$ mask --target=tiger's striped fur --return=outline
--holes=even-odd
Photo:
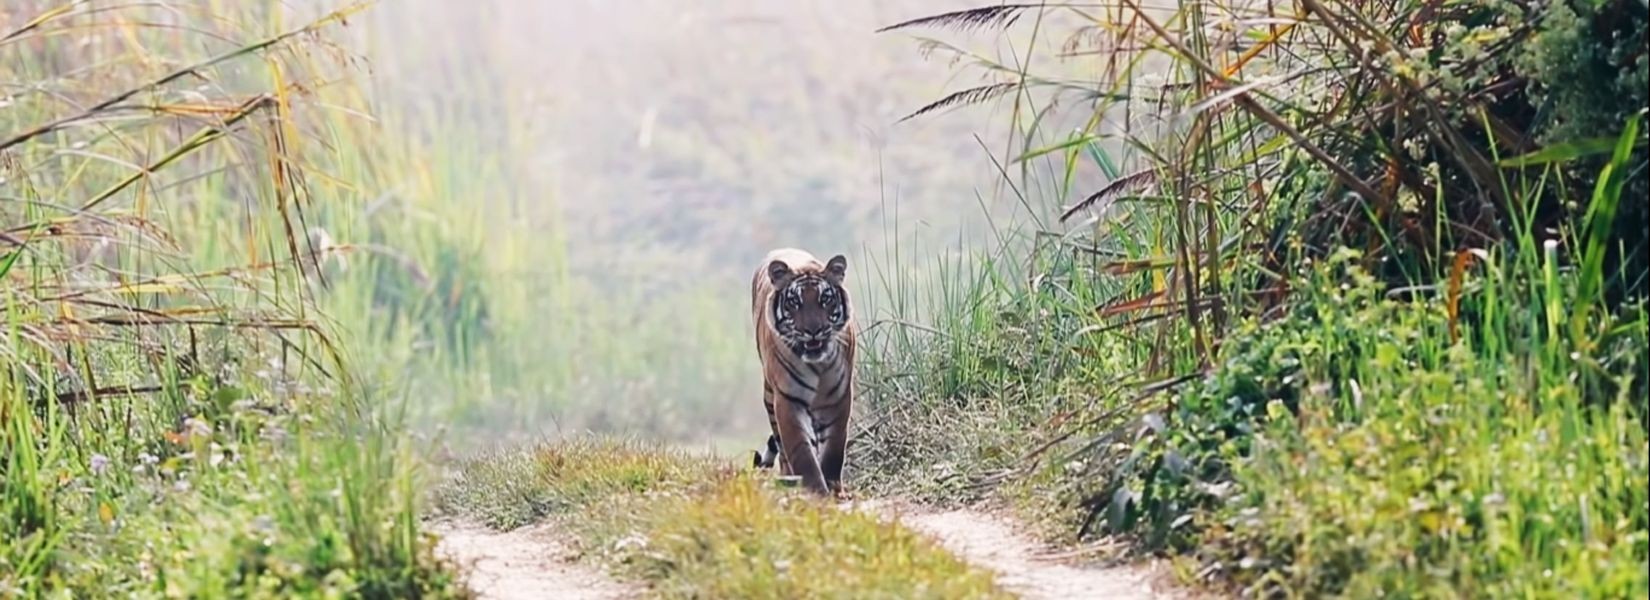
[[[758,467],[779,464],[782,474],[799,476],[805,488],[821,494],[840,490],[853,397],[853,369],[857,334],[850,308],[849,295],[843,285],[847,259],[839,254],[823,264],[810,254],[793,248],[771,251],[752,279],[752,305],[757,351],[763,367],[764,385],[763,400],[769,418],[771,434],[767,444],[767,456],[758,451],[754,462]]]

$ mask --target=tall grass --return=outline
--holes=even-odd
[[[275,4],[165,3],[22,3],[0,10],[0,131],[5,167],[0,189],[0,295],[5,295],[6,329],[0,355],[0,594],[26,596],[113,594],[146,597],[442,596],[455,593],[452,576],[438,568],[418,530],[412,454],[395,419],[354,377],[336,329],[319,318],[306,280],[315,279],[314,258],[325,253],[306,233],[318,214],[352,187],[332,161],[349,150],[329,145],[328,130],[351,115],[340,95],[353,71],[329,39],[359,8],[351,6],[305,18]]]
[[[1046,75],[1021,50],[1010,63],[949,43],[927,41],[990,75],[986,83],[913,110],[1000,99],[1013,107],[1015,131],[999,159],[1005,183],[1026,200],[1030,223],[997,232],[1001,242],[942,285],[905,289],[873,339],[881,356],[868,376],[874,414],[858,435],[856,471],[866,485],[948,499],[1007,496],[1035,508],[1061,536],[1121,535],[1143,550],[1186,553],[1190,575],[1239,585],[1261,595],[1642,596],[1646,551],[1645,318],[1641,302],[1643,217],[1623,210],[1647,176],[1642,92],[1577,103],[1555,70],[1626,82],[1643,63],[1607,57],[1627,38],[1603,33],[1645,19],[1638,8],[1596,9],[1579,20],[1563,6],[1407,3],[1372,5],[1304,0],[1298,3],[1032,4],[985,7],[904,21],[892,29],[1030,29],[1052,51],[1089,69],[1078,79]],[[1046,126],[1062,111],[1087,119],[1075,132]],[[1077,176],[1097,172],[1106,182],[1085,190]],[[1580,61],[1582,67],[1555,69],[1554,60]]]

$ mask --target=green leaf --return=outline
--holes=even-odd
[[[1572,310],[1572,334],[1578,342],[1581,338],[1590,310],[1597,301],[1604,282],[1603,261],[1629,169],[1632,151],[1638,137],[1643,113],[1630,117],[1613,150],[1611,162],[1602,169],[1589,204],[1584,223],[1584,252],[1581,256],[1581,266],[1578,292]]]
[[[12,269],[27,247],[29,242],[33,240],[46,227],[46,223],[39,223],[30,233],[29,238],[18,245],[9,253],[0,259],[0,279],[3,279]]]
[[[1058,144],[1044,147],[1026,152],[1013,160],[1012,163],[1021,163],[1042,156],[1077,146],[1095,140],[1101,139],[1102,136],[1091,134],[1083,134],[1072,138]]]
[[[233,386],[224,386],[215,390],[212,395],[212,399],[217,408],[221,410],[226,410],[232,406],[234,402],[238,401],[246,397],[245,391],[240,388]]]
[[[1088,143],[1085,148],[1108,179],[1116,179],[1122,174],[1117,165],[1111,159],[1107,153],[1096,144]]]
[[[1608,154],[1616,151],[1621,140],[1616,136],[1608,136],[1588,139],[1571,141],[1553,145],[1527,154],[1498,161],[1500,167],[1515,168],[1569,161],[1584,157],[1602,154]],[[1643,145],[1641,139],[1638,145]]]
[[[19,246],[18,248],[7,254],[0,261],[0,278],[5,277],[13,267],[23,252],[23,247]]]

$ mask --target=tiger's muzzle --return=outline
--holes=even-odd
[[[834,358],[834,347],[833,340],[835,336],[835,330],[828,329],[824,331],[799,335],[792,345],[793,352],[805,362],[811,363],[826,362]]]

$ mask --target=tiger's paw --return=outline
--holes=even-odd
[[[832,496],[839,502],[845,502],[855,500],[857,496],[853,491],[848,489],[839,482],[829,482],[828,485]]]

